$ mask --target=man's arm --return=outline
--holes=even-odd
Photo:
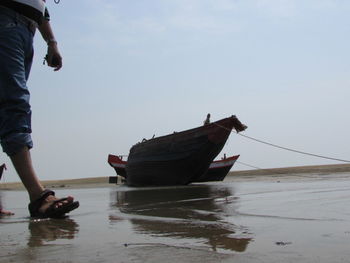
[[[45,19],[44,19],[40,26],[39,25],[39,30],[43,38],[47,43],[48,47],[47,54],[47,60],[48,66],[53,67],[55,71],[57,71],[61,69],[62,65],[62,58],[59,52],[57,45],[57,41],[56,41],[49,21]]]

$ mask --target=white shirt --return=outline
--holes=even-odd
[[[15,2],[21,3],[32,7],[36,9],[42,13],[44,14],[45,6],[45,2],[42,0],[12,0]]]

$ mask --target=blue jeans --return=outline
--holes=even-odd
[[[15,154],[25,147],[32,148],[33,146],[31,135],[31,108],[29,102],[30,94],[26,84],[30,72],[33,56],[33,41],[34,31],[30,29],[20,18],[18,14],[13,11],[0,7],[0,135],[1,145],[5,153],[10,156]]]

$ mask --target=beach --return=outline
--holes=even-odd
[[[266,177],[266,179],[282,176],[286,178],[291,175],[294,179],[299,175],[303,177],[306,174],[313,174],[322,175],[344,173],[350,173],[350,164],[337,164],[333,165],[322,165],[304,166],[290,167],[274,168],[260,169],[236,171],[230,171],[225,180],[241,180],[246,181],[259,179],[260,180]],[[87,188],[106,187],[110,186],[109,181],[109,177],[94,177],[90,178],[83,178],[59,180],[54,180],[42,181],[42,184],[47,188],[57,189],[74,188]],[[0,190],[25,190],[21,182],[10,182],[8,183],[0,183]],[[120,183],[120,177],[117,182]]]
[[[121,185],[113,185],[107,184],[106,178],[80,182],[49,182],[59,196],[73,194],[82,206],[64,219],[53,219],[35,220],[29,218],[26,206],[27,195],[25,191],[14,188],[0,191],[1,200],[4,207],[16,213],[14,217],[0,217],[0,262],[177,262],[349,262],[350,254],[348,247],[350,240],[350,213],[348,207],[350,199],[350,172],[332,172],[324,170],[306,172],[296,169],[292,172],[257,174],[251,171],[246,174],[232,173],[222,182],[205,183],[173,187],[154,187],[134,188]]]

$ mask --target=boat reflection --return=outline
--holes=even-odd
[[[229,222],[227,218],[233,219],[237,205],[237,200],[233,193],[233,189],[222,185],[208,185],[201,184],[179,187],[145,188],[136,188],[118,189],[111,191],[111,204],[112,208],[117,208],[121,213],[126,214],[130,221],[133,225],[136,232],[149,234],[154,236],[190,239],[196,239],[196,241],[211,247],[212,250],[222,249],[240,252],[245,251],[251,239],[251,235],[245,227],[236,225]],[[109,220],[113,220],[112,216]]]
[[[56,241],[62,239],[74,239],[75,235],[79,230],[79,225],[73,220],[69,218],[63,219],[45,219],[31,220],[28,226],[30,233],[28,242],[28,246],[32,247],[36,247],[45,245],[50,242]]]

